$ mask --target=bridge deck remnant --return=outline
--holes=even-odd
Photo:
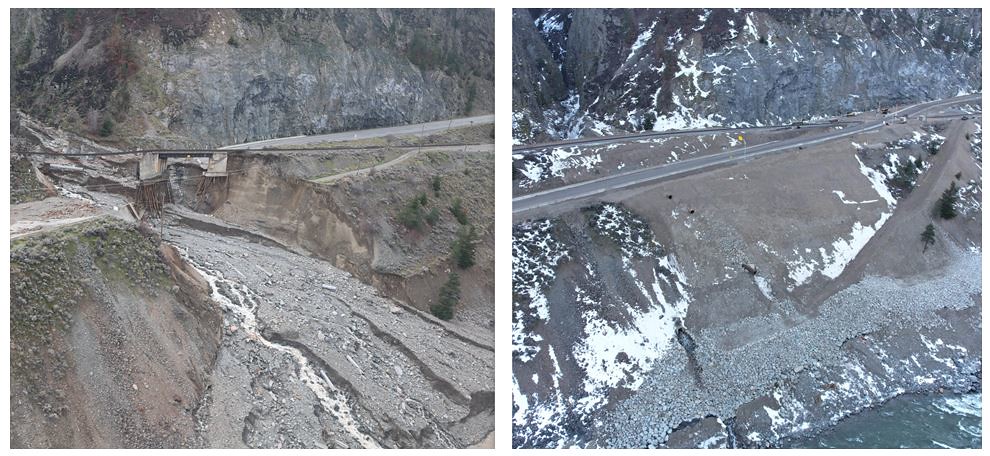
[[[228,175],[227,170],[227,163],[228,151],[191,151],[150,152],[142,154],[139,164],[138,177],[141,182],[159,178],[167,168],[167,158],[182,158],[205,157],[209,159],[206,172],[204,172],[204,177],[225,177]]]

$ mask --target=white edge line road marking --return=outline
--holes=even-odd
[[[777,141],[773,141],[732,151],[695,158],[674,163],[690,163],[694,161],[701,161],[715,157],[722,157],[714,161],[693,166],[661,176],[652,176],[618,184],[613,187],[590,191],[537,205],[524,208],[513,209],[513,213],[523,212],[571,200],[579,199],[617,189],[634,186],[644,182],[675,176],[696,170],[701,168],[723,164],[739,157],[732,157],[732,154],[738,154],[754,148],[762,147]],[[883,120],[871,126],[848,130],[836,135],[830,135],[805,142],[771,148],[763,151],[758,151],[744,158],[751,158],[799,146],[813,145],[877,129],[883,125]],[[581,182],[521,196],[513,199],[513,203],[524,201],[531,198],[582,186],[590,185],[611,179],[615,179],[639,173],[644,173],[671,165],[665,164],[636,170],[588,181]],[[963,99],[941,100],[909,106],[895,112],[895,115],[913,108],[917,108],[919,113],[941,105],[967,102],[968,98]],[[982,94],[973,96],[981,98]]]

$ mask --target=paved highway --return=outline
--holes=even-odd
[[[318,148],[308,149],[304,148],[294,149],[285,146],[300,146],[313,144],[359,140],[393,135],[434,133],[453,128],[494,123],[494,115],[480,116],[382,128],[319,135],[286,137],[225,146],[217,149],[162,149],[122,150],[99,153],[87,153],[31,151],[17,152],[24,155],[42,155],[88,157],[155,153],[167,157],[210,157],[215,152],[229,151],[260,150],[270,149],[274,152],[283,152],[287,153],[311,150],[325,150]],[[443,144],[440,146],[454,146],[471,147],[473,144]]]
[[[295,146],[328,142],[350,141],[382,137],[392,135],[436,133],[451,128],[494,123],[494,114],[472,117],[398,126],[328,134],[279,138],[225,146],[220,148],[222,150],[261,149],[279,146]]]
[[[800,146],[809,146],[846,137],[880,128],[883,124],[883,118],[810,137],[793,138],[750,146],[726,152],[704,156],[663,165],[636,170],[517,197],[513,199],[513,214],[519,214],[535,209],[577,199],[584,198],[643,183],[676,176],[706,168],[741,161],[796,148]],[[890,114],[890,119],[902,116],[911,117],[933,108],[960,103],[979,101],[982,94],[974,94],[960,97],[917,104],[906,107]],[[622,136],[611,140],[596,138],[600,143],[622,141],[628,141],[628,136]]]
[[[634,133],[609,136],[574,139],[558,141],[533,145],[518,145],[513,147],[513,154],[523,154],[536,153],[547,149],[568,146],[579,146],[587,147],[646,138],[673,136],[702,136],[722,132],[742,132],[780,130],[793,129],[796,124],[744,127],[719,127],[685,130],[672,130],[653,132]],[[843,126],[861,123],[857,121],[840,120],[835,122],[824,122],[800,123],[801,128],[814,128],[833,127],[839,125]]]

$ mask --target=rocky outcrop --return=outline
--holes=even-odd
[[[202,145],[230,144],[261,139],[414,123],[493,111],[494,14],[487,10],[20,10],[12,14],[12,29],[20,31],[11,39],[13,105],[47,123],[110,140],[150,146],[183,143]]]
[[[721,125],[772,124],[944,97],[981,90],[982,35],[980,10],[726,10],[579,10],[515,10],[513,18],[513,133],[517,143],[627,131],[679,129]]]
[[[102,218],[15,240],[11,245],[11,447],[175,447],[195,445],[198,440],[193,412],[198,408],[220,343],[221,314],[208,297],[208,285],[188,267],[171,247],[162,245],[123,222]]]

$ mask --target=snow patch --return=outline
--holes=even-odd
[[[774,299],[771,286],[768,280],[764,277],[758,275],[753,277],[758,287],[761,292],[768,300],[773,301]]]
[[[550,317],[548,303],[543,291],[555,278],[555,267],[568,256],[565,246],[553,238],[554,224],[550,219],[519,224],[513,231],[513,270],[513,294],[520,299],[513,301],[513,333],[512,337],[514,357],[522,362],[529,362],[540,350],[541,335],[532,333],[525,322],[534,320],[549,321]]]
[[[640,33],[630,49],[630,52],[626,59],[626,63],[630,62],[640,49],[653,37],[655,26],[657,25],[657,21],[654,21],[647,29]]]
[[[627,315],[621,322],[601,315],[600,304],[589,299],[581,288],[576,290],[583,320],[585,337],[577,343],[574,349],[574,358],[585,372],[583,384],[586,395],[577,401],[577,407],[587,413],[607,403],[608,391],[618,387],[637,390],[653,366],[673,344],[676,330],[675,321],[685,317],[690,299],[685,278],[672,255],[665,255],[648,226],[625,209],[613,204],[602,204],[591,215],[591,224],[596,232],[616,242],[619,247],[625,269],[644,297],[645,307],[628,305],[624,306]],[[637,260],[654,261],[648,284],[641,281],[632,261]]]

